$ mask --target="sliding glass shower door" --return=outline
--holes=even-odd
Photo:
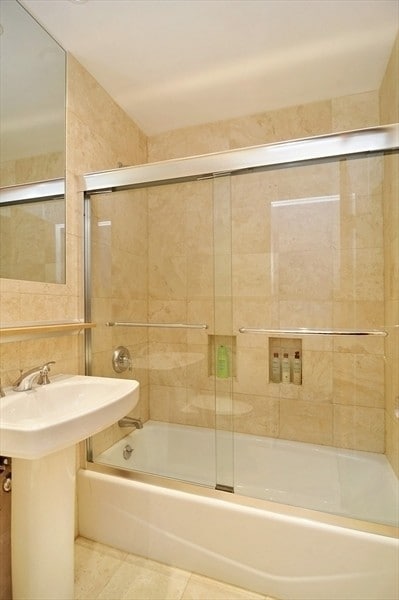
[[[232,488],[231,376],[229,371],[218,377],[216,360],[223,348],[230,355],[231,309],[231,280],[228,275],[231,250],[226,223],[230,228],[229,187],[224,193],[225,209],[220,202],[214,203],[214,181],[205,180],[93,195],[87,201],[91,224],[90,263],[90,317],[97,325],[92,335],[91,354],[91,372],[96,375],[134,378],[140,382],[140,403],[129,416],[142,421],[125,428],[116,424],[91,439],[91,454],[95,461],[120,467],[214,487]],[[119,350],[122,354],[124,370],[114,372],[114,360]],[[223,460],[216,461],[217,452],[223,455]]]
[[[198,484],[238,494],[393,525],[399,490],[391,465],[395,465],[395,398],[398,393],[397,254],[399,154],[388,147],[391,128],[377,132],[342,135],[265,147],[246,150],[239,154],[217,156],[220,173],[213,173],[214,157],[199,157],[171,165],[138,167],[122,190],[93,194],[86,199],[89,246],[87,265],[87,299],[91,312],[86,317],[94,322],[88,368],[93,375],[136,378],[140,383],[140,403],[129,416],[134,420],[115,425],[91,439],[88,452],[94,462]],[[229,174],[224,167],[229,161],[239,166]],[[364,152],[358,149],[364,134]]]
[[[233,398],[235,491],[241,494],[367,520],[394,523],[397,485],[383,454],[385,447],[385,377],[390,371],[387,350],[397,337],[397,330],[386,321],[390,250],[386,237],[393,205],[392,180],[387,180],[387,160],[394,164],[394,157],[381,154],[342,158],[242,175],[232,179],[232,217],[233,329],[237,345],[237,371],[233,381]]]

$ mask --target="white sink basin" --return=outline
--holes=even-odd
[[[132,380],[86,376],[60,375],[52,377],[50,385],[36,386],[31,391],[17,392],[6,390],[6,396],[0,399],[0,454],[14,458],[33,459],[41,458],[49,454],[75,444],[109,426],[124,416],[136,406],[139,398],[139,382]]]

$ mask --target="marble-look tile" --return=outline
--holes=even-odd
[[[211,579],[198,575],[191,575],[181,600],[260,600],[265,598],[265,597],[256,593],[234,586]]]
[[[1,321],[2,325],[10,324],[22,321],[21,312],[21,295],[17,293],[13,292],[6,292],[1,289]]]
[[[322,250],[320,247],[317,252],[309,251],[304,251],[280,252],[279,259],[279,272],[278,276],[279,284],[279,299],[283,301],[299,301],[310,300],[315,301],[319,300],[323,302],[332,301],[333,297],[333,255],[330,249]]]
[[[334,403],[339,404],[362,406],[367,406],[377,408],[383,408],[385,403],[384,398],[384,357],[361,354],[341,353],[333,352],[333,389]]]
[[[230,149],[226,126],[222,122],[207,124],[179,129],[148,138],[148,161],[151,162],[170,159],[222,151]]]
[[[253,347],[251,348],[237,349],[237,375],[234,386],[235,392],[239,394],[256,395],[264,396],[267,395],[267,387],[269,379],[268,374],[268,349],[265,347]]]
[[[305,350],[302,354],[302,385],[298,386],[301,399],[305,401],[311,401],[316,403],[331,402],[333,397],[333,377],[332,352],[317,352]]]
[[[234,394],[232,408],[234,416],[234,432],[273,437],[278,437],[279,433],[279,399],[270,397],[239,394]]]
[[[127,555],[127,557],[114,573],[97,598],[103,600],[144,600],[179,600],[182,596],[184,590],[190,578],[190,573],[182,570],[164,565],[160,563],[133,555]]]
[[[280,401],[280,438],[319,444],[332,445],[333,439],[333,408],[331,404],[319,404],[315,402],[305,402],[285,399]]]
[[[397,419],[391,417],[388,413],[386,416],[386,455],[392,467],[398,478],[399,478],[399,424]]]
[[[332,131],[343,131],[360,128],[364,128],[376,125],[379,121],[378,91],[371,91],[332,99],[331,103],[332,115]]]
[[[399,70],[399,34],[398,34],[395,41],[380,88],[380,93],[379,97],[380,101],[380,108],[381,124],[387,124],[394,123],[399,121],[399,84],[397,75]]]
[[[384,421],[385,423],[384,409],[378,408],[355,406],[334,405],[334,438],[333,445],[337,447],[383,453],[385,448],[384,439]]]
[[[119,600],[259,600],[274,600],[272,598],[226,583],[132,554],[127,554],[119,550],[79,537],[75,541],[75,600],[94,600],[98,599]]]
[[[340,328],[357,329],[361,330],[366,329],[378,329],[382,327],[385,320],[384,315],[385,309],[383,301],[354,300],[349,298],[349,293],[347,299],[341,300],[335,299],[333,306],[334,313],[333,320],[334,327],[338,329]],[[348,348],[348,344],[354,343],[355,344],[363,343],[365,351],[372,352],[372,346],[376,340],[344,340],[335,340],[335,349],[339,343]],[[376,348],[374,353],[379,353]],[[370,349],[366,350],[367,346]]]
[[[232,260],[232,270],[233,292],[234,296],[257,297],[265,297],[270,295],[271,291],[271,254],[267,253],[257,254],[241,254],[233,255]]]
[[[300,301],[298,300],[283,300],[279,301],[280,328],[296,328],[300,327],[311,328],[328,328],[332,326],[333,320],[333,302],[329,301],[314,301],[310,299]]]
[[[122,565],[127,554],[111,548],[91,541],[84,538],[78,538],[75,542],[75,598],[78,600],[92,600],[98,596],[116,572]]]

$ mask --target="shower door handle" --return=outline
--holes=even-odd
[[[246,334],[262,334],[280,336],[305,336],[312,335],[335,336],[386,336],[389,334],[384,330],[360,330],[344,329],[338,330],[316,329],[304,328],[282,329],[249,328],[241,327],[239,329],[239,333]]]

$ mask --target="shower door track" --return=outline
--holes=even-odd
[[[214,177],[231,175],[285,165],[375,153],[386,151],[394,151],[399,149],[399,123],[389,125],[300,139],[196,156],[139,165],[83,175],[83,191],[89,194],[113,191],[117,189],[125,189],[200,179],[207,177]]]

